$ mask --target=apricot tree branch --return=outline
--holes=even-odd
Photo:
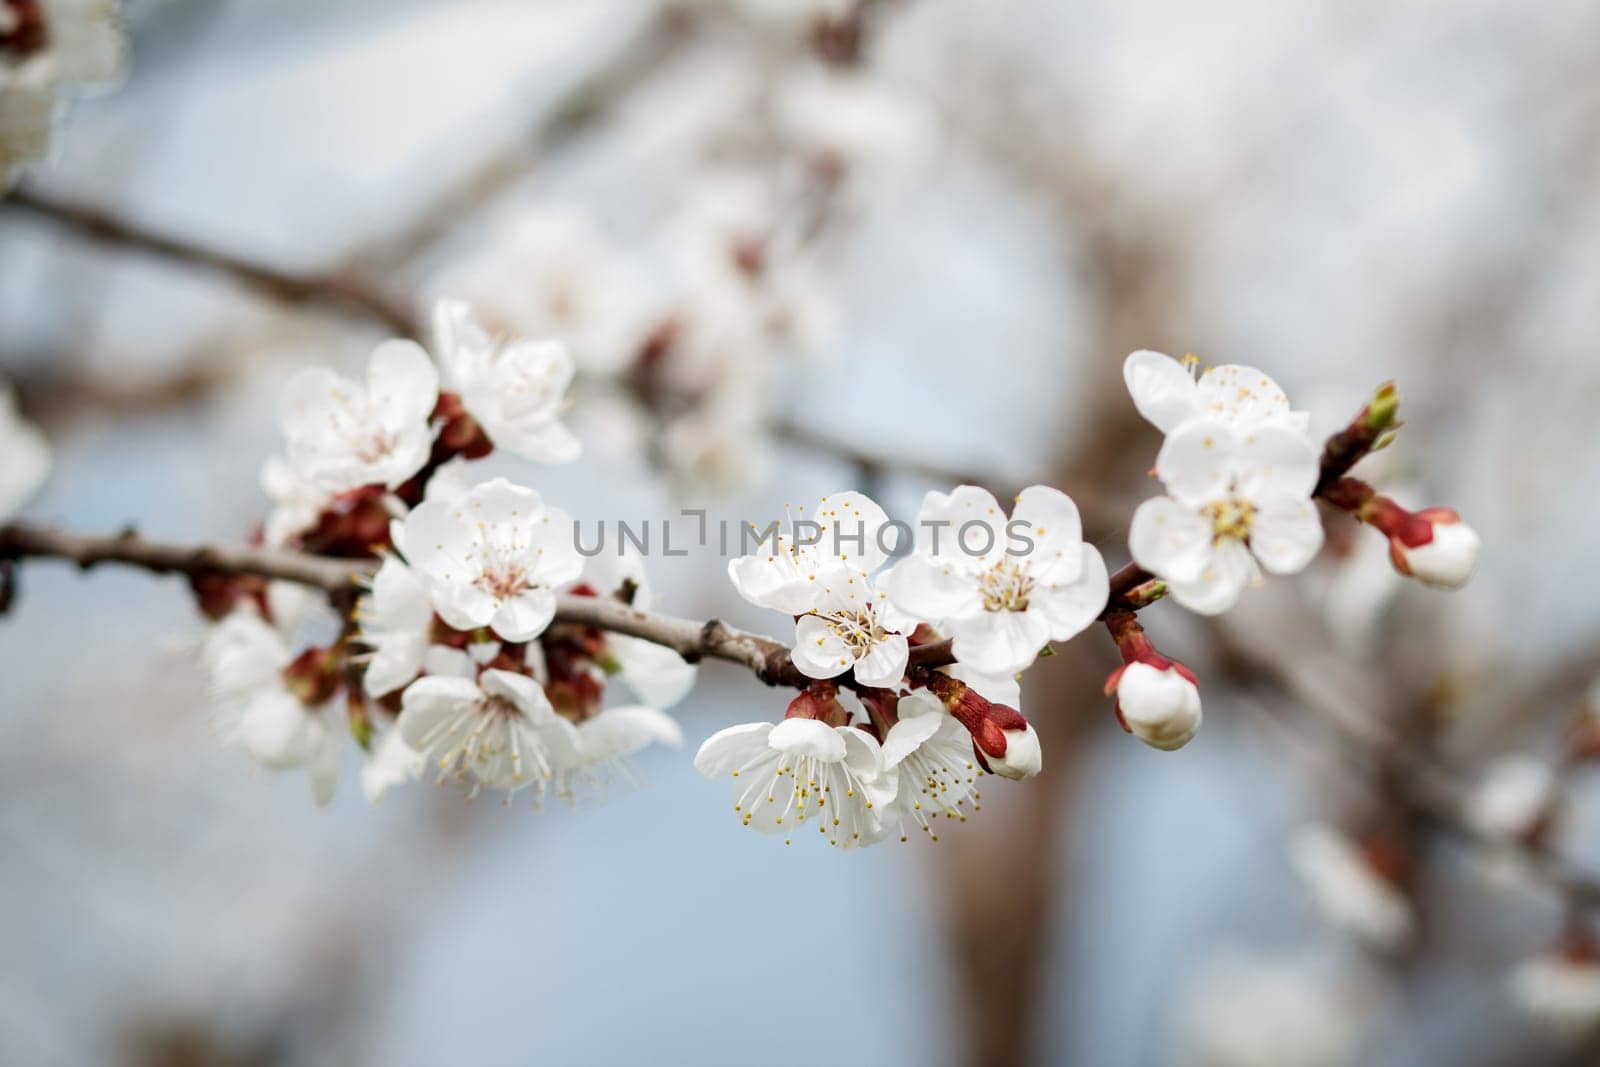
[[[192,579],[210,576],[248,576],[290,582],[318,589],[337,602],[349,598],[374,571],[371,561],[343,560],[251,546],[226,546],[166,543],[148,540],[131,531],[107,537],[84,536],[36,525],[18,523],[0,526],[0,562],[31,558],[63,560],[87,569],[104,564],[121,564],[160,574],[180,574]],[[647,612],[616,600],[560,593],[555,620],[638,638],[672,649],[688,660],[717,659],[744,666],[766,684],[804,687],[811,681],[794,666],[787,647],[775,640],[738,630],[715,619],[700,621]]]

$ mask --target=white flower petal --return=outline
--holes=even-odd
[[[1272,420],[1287,419],[1290,415],[1289,400],[1277,383],[1264,373],[1252,367],[1230,364],[1212,368],[1200,376],[1196,390],[1199,410],[1206,415],[1241,427],[1257,425]]]
[[[772,748],[788,754],[809,757],[827,762],[838,762],[846,757],[845,741],[834,728],[814,719],[798,718],[788,718],[773,727],[766,743]]]
[[[1009,674],[1024,670],[1034,662],[1039,652],[1049,641],[1050,622],[1042,613],[1030,610],[1022,612],[986,612],[970,618],[954,620],[951,624],[953,643],[952,649],[956,659],[986,673]]]
[[[1213,533],[1211,521],[1192,507],[1167,496],[1144,501],[1136,510],[1130,526],[1129,543],[1131,556],[1139,566],[1167,580],[1195,581],[1211,561]]]
[[[1167,436],[1157,458],[1157,474],[1170,495],[1184,503],[1197,506],[1226,496],[1236,469],[1237,446],[1234,431],[1216,420],[1203,419],[1186,423]]]
[[[699,773],[708,778],[723,777],[738,771],[769,751],[768,738],[775,725],[767,722],[752,722],[729,727],[715,733],[702,744],[694,759],[694,766]]]
[[[1221,614],[1236,605],[1245,588],[1260,575],[1252,554],[1240,541],[1225,539],[1215,545],[1209,561],[1195,579],[1166,578],[1171,593],[1180,604],[1192,611],[1206,615]]]
[[[1309,498],[1320,474],[1319,456],[1312,444],[1300,433],[1281,425],[1264,425],[1240,433],[1233,458],[1235,484],[1239,493],[1249,499],[1261,500],[1273,497]]]
[[[1164,433],[1170,433],[1185,421],[1198,413],[1200,403],[1195,381],[1190,371],[1176,360],[1164,354],[1141,349],[1129,355],[1123,366],[1124,379],[1135,407],[1143,417]]]
[[[885,586],[894,607],[916,618],[936,623],[944,620],[971,616],[982,611],[982,598],[976,579],[966,571],[943,565],[921,554],[906,557],[888,571]]]
[[[1254,517],[1249,541],[1250,549],[1263,566],[1272,573],[1283,575],[1296,573],[1304,569],[1316,556],[1324,542],[1324,529],[1316,505],[1308,498],[1302,499],[1279,497],[1261,504]]]
[[[892,688],[898,685],[905,674],[909,656],[909,646],[906,638],[902,635],[892,634],[872,645],[866,654],[855,665],[854,674],[857,681],[866,686],[882,688]]]
[[[803,615],[796,622],[796,638],[791,657],[797,668],[808,677],[818,679],[832,678],[850,669],[854,663],[854,659],[845,641],[826,620],[814,615]]]

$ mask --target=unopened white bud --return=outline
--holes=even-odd
[[[1021,728],[1002,731],[1006,741],[1005,753],[1000,758],[986,753],[986,759],[992,772],[1003,777],[1019,780],[1036,776],[1042,768],[1042,751],[1038,735],[1030,723]]]
[[[1169,751],[1183,747],[1195,736],[1202,722],[1202,704],[1197,686],[1174,668],[1159,669],[1146,663],[1136,662],[1127,666],[1118,680],[1116,693],[1123,720],[1134,735],[1153,748]]]
[[[1438,520],[1433,523],[1433,537],[1428,543],[1409,548],[1399,542],[1392,543],[1396,561],[1406,573],[1427,585],[1448,589],[1460,588],[1466,584],[1475,571],[1481,546],[1479,534],[1464,522]]]

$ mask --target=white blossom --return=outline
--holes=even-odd
[[[305,769],[315,803],[323,806],[332,799],[337,783],[341,727],[336,712],[327,706],[309,707],[285,686],[284,672],[294,657],[282,633],[248,606],[233,611],[208,634],[201,656],[209,674],[218,728],[225,742],[241,749],[262,766],[270,770]]]
[[[287,440],[289,461],[299,478],[333,494],[368,485],[396,488],[421,470],[429,457],[434,439],[430,419],[438,398],[438,373],[426,352],[412,341],[392,340],[378,345],[371,358],[364,387],[324,367],[309,367],[296,374],[285,387],[279,415]]]
[[[1376,949],[1393,949],[1405,944],[1413,934],[1414,916],[1407,895],[1380,874],[1352,841],[1332,828],[1321,824],[1305,827],[1294,840],[1290,853],[1291,862],[1306,884],[1319,911],[1329,922],[1353,935]]]
[[[978,780],[984,773],[974,757],[972,735],[945,708],[940,700],[926,689],[917,689],[899,698],[896,707],[897,720],[884,737],[882,749],[887,774],[897,776],[893,813],[898,815],[902,841],[907,840],[906,826],[916,825],[934,841],[938,840],[936,822],[940,817],[964,822],[968,811],[978,810]]]
[[[855,679],[865,686],[893,688],[905,675],[909,654],[908,634],[916,629],[915,621],[893,607],[880,585],[874,589],[869,578],[862,572],[852,571],[828,578],[812,608],[796,620],[796,637],[791,656],[796,667],[808,677],[825,680],[853,670]]]
[[[1323,545],[1323,528],[1311,495],[1319,474],[1318,456],[1301,433],[1268,422],[1244,430],[1207,418],[1190,420],[1168,435],[1158,458],[1157,473],[1170,495],[1143,502],[1133,516],[1128,543],[1135,562],[1163,579],[1178,602],[1198,613],[1216,615],[1234,607],[1246,586],[1260,580],[1260,565],[1277,574],[1293,574],[1308,565]]]
[[[1548,952],[1524,961],[1513,970],[1509,982],[1512,998],[1526,1013],[1562,1038],[1575,1041],[1593,1032],[1600,1024],[1600,960],[1589,954],[1578,955],[1560,952]]]
[[[702,745],[695,758],[696,769],[707,778],[731,776],[734,807],[745,825],[764,833],[790,833],[812,820],[830,844],[846,849],[879,841],[886,831],[887,808],[895,799],[896,778],[884,776],[884,756],[876,739],[852,726],[830,726],[814,719],[790,718],[776,724],[762,722],[742,724],[717,732]]]
[[[661,312],[647,275],[624,253],[607,240],[587,215],[561,208],[541,207],[521,210],[514,218],[497,223],[472,258],[445,271],[436,291],[465,295],[491,329],[518,337],[559,338],[569,347],[576,364],[589,374],[612,375],[624,371],[638,357]]]
[[[402,560],[390,556],[383,562],[373,580],[370,594],[362,599],[358,608],[361,642],[372,650],[364,671],[364,689],[369,696],[381,697],[407,684],[421,672],[431,641],[434,610],[426,586]]]
[[[792,514],[787,532],[776,524],[760,531],[750,526],[750,537],[762,536],[756,552],[730,560],[727,573],[738,594],[752,604],[796,616],[809,612],[820,603],[825,589],[832,583],[856,574],[872,572],[888,558],[880,534],[889,521],[882,508],[865,495],[852,491],[825,495],[809,512],[803,506]]]
[[[855,186],[868,185],[867,194],[887,192],[897,181],[914,173],[933,148],[935,126],[923,100],[863,72],[807,69],[784,79],[777,88],[773,105],[778,132],[813,166],[841,174]]]
[[[536,462],[556,464],[573,461],[581,452],[580,444],[561,421],[575,369],[571,355],[561,340],[514,340],[505,343],[491,337],[476,319],[471,308],[461,301],[446,299],[437,303],[434,314],[439,356],[448,384],[458,392],[465,409],[476,419],[495,446]]]
[[[883,538],[888,519],[879,505],[860,493],[850,492],[825,495],[809,513],[801,508],[788,531],[764,538],[760,552],[730,560],[728,571],[736,590],[750,602],[797,616],[792,658],[797,668],[810,678],[829,679],[853,670],[857,680],[872,687],[893,687],[903,678],[910,649],[906,635],[915,629],[917,621],[895,608],[872,573],[888,558]]]
[[[51,453],[43,434],[20,415],[13,392],[8,384],[0,381],[0,522],[11,518],[35,495],[44,482],[51,464]]]
[[[0,3],[0,190],[5,189],[19,164],[42,158],[48,151],[52,123],[63,88],[94,86],[111,80],[121,67],[125,44],[114,0],[37,0],[28,4]]]
[[[1191,356],[1181,361],[1153,351],[1143,350],[1132,353],[1124,363],[1124,379],[1136,408],[1145,419],[1164,433],[1169,435],[1191,420],[1204,418],[1244,432],[1266,424],[1278,425],[1306,436],[1310,423],[1310,413],[1292,411],[1286,394],[1268,375],[1252,367],[1231,364],[1210,368],[1196,378],[1193,372],[1199,365]]]
[[[427,588],[435,611],[452,627],[465,632],[487,626],[505,641],[527,641],[543,632],[553,617],[556,605],[555,590],[577,578],[584,564],[573,543],[573,521],[562,511],[545,507],[538,494],[500,478],[477,486],[457,500],[424,500],[400,525],[402,535],[397,542]]]
[[[412,683],[403,693],[401,713],[395,727],[406,744],[423,756],[425,766],[437,772],[440,783],[447,778],[470,784],[474,793],[480,787],[506,790],[508,794],[532,785],[547,786],[561,768],[576,765],[580,743],[577,728],[554,712],[542,688],[529,676],[490,668],[475,681],[462,677],[426,676]]]
[[[670,421],[661,442],[663,460],[679,495],[688,499],[703,495],[719,495],[759,483],[771,466],[771,449],[766,440],[766,399],[758,394],[718,389],[690,412]]]
[[[1202,705],[1197,685],[1173,666],[1162,669],[1144,662],[1133,662],[1119,674],[1115,691],[1119,713],[1131,732],[1142,741],[1154,748],[1171,751],[1183,747],[1197,734],[1202,721]]]
[[[1019,494],[1010,522],[989,491],[964,485],[950,494],[929,492],[920,511],[915,552],[890,569],[887,588],[894,606],[951,634],[957,659],[989,674],[1010,674],[1027,668],[1047,642],[1069,639],[1090,625],[1105,606],[1109,593],[1107,569],[1098,550],[1083,542],[1078,508],[1065,493],[1043,486],[1030,487]]]

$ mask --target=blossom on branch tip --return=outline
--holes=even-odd
[[[888,807],[895,799],[897,779],[885,775],[884,753],[873,736],[853,726],[834,726],[811,718],[793,717],[776,724],[761,722],[743,724],[718,731],[701,746],[695,758],[696,769],[707,778],[731,777],[734,806],[744,825],[763,833],[789,833],[814,820],[820,834],[834,846],[847,849],[876,842],[885,836]]]
[[[581,452],[580,444],[561,421],[567,405],[567,393],[576,369],[566,346],[560,340],[496,340],[479,324],[470,306],[460,301],[444,298],[435,306],[434,323],[439,357],[449,385],[456,390],[467,413],[478,422],[495,446],[536,462],[555,464],[576,460]]]
[[[1199,614],[1216,615],[1234,607],[1246,586],[1260,580],[1260,567],[1281,575],[1304,570],[1323,545],[1323,527],[1311,494],[1320,473],[1316,453],[1302,434],[1280,425],[1263,424],[1244,431],[1210,419],[1190,420],[1166,438],[1158,460],[1158,475],[1170,495],[1145,501],[1134,514],[1128,539],[1135,562],[1163,579],[1178,602]]]
[[[1266,374],[1252,367],[1231,364],[1213,367],[1195,377],[1198,362],[1192,356],[1181,360],[1143,349],[1129,355],[1124,364],[1124,380],[1138,412],[1165,435],[1173,433],[1189,421],[1204,418],[1243,432],[1265,424],[1275,424],[1304,436],[1309,426],[1309,413],[1293,411],[1283,390]]]
[[[289,462],[298,478],[333,495],[373,484],[395,489],[420,471],[429,458],[435,434],[429,420],[438,400],[438,373],[425,350],[411,341],[391,340],[378,345],[369,361],[365,385],[358,384],[325,367],[308,367],[290,378],[280,402],[280,419],[287,441]]]
[[[1009,520],[988,490],[963,485],[950,494],[929,492],[920,510],[915,552],[888,570],[887,589],[893,606],[952,635],[955,658],[987,674],[1012,674],[1029,667],[1046,644],[1076,636],[1096,619],[1109,598],[1109,577],[1099,550],[1083,542],[1079,511],[1070,497],[1053,488],[1033,486],[1020,493]]]
[[[478,485],[456,500],[425,500],[401,522],[399,544],[409,563],[427,587],[435,611],[452,627],[463,632],[486,626],[506,641],[527,641],[543,632],[555,614],[557,588],[578,578],[584,562],[574,546],[572,520],[562,511],[545,507],[538,494],[500,478]]]

